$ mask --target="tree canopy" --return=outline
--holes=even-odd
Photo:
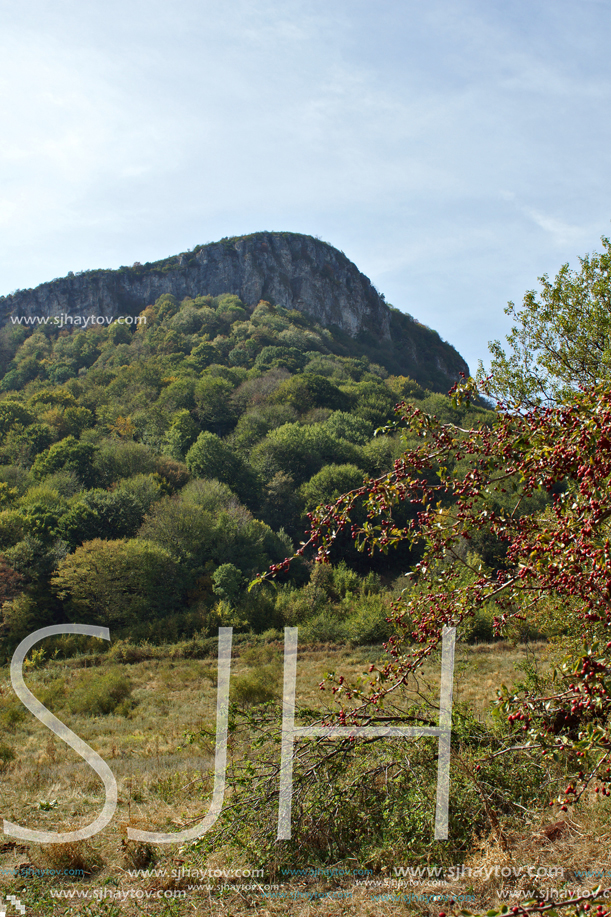
[[[375,429],[392,418],[395,403],[408,392],[422,403],[448,412],[448,398],[423,386],[436,387],[434,353],[436,337],[427,331],[422,340],[433,348],[430,370],[418,381],[394,373],[401,362],[403,325],[417,324],[393,313],[395,343],[358,341],[322,327],[304,315],[264,301],[248,310],[234,294],[178,299],[166,294],[144,310],[140,324],[60,329],[52,323],[24,328],[8,324],[0,333],[0,549],[27,597],[7,596],[3,632],[10,643],[23,629],[17,619],[33,623],[39,608],[41,621],[83,608],[54,577],[92,544],[153,544],[167,550],[179,566],[185,587],[176,616],[213,629],[210,607],[226,594],[214,578],[219,567],[241,571],[230,590],[232,608],[254,602],[244,585],[260,566],[283,559],[302,535],[307,511],[368,473],[390,469],[401,450],[399,435],[376,440]],[[265,615],[257,599],[257,628],[278,620],[271,595]],[[390,576],[399,573],[407,558],[401,554],[380,563]],[[346,562],[358,565],[361,558],[346,544]],[[301,582],[307,577],[304,566],[288,578]],[[129,631],[134,616],[114,619]],[[235,621],[255,620],[242,609]],[[152,629],[146,638],[161,639],[161,629]],[[113,559],[129,549],[115,547]],[[143,595],[147,594],[143,578],[138,580]]]
[[[490,345],[492,360],[488,390],[494,397],[526,405],[541,404],[559,404],[581,385],[588,386],[609,378],[611,371],[611,240],[602,236],[603,251],[581,258],[579,271],[570,268],[568,263],[563,265],[553,281],[545,274],[540,279],[541,289],[538,295],[533,289],[525,294],[521,310],[510,301],[505,311],[516,321],[508,337],[509,353],[505,351],[498,340]],[[480,378],[485,374],[480,363]]]

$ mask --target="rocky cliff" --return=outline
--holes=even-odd
[[[161,261],[112,270],[96,270],[73,274],[0,298],[0,325],[6,324],[12,316],[108,316],[135,315],[163,294],[169,293],[179,298],[230,293],[237,295],[249,307],[262,300],[307,313],[324,326],[336,326],[354,338],[380,346],[392,346],[394,341],[416,366],[424,357],[417,336],[435,333],[405,316],[406,322],[399,322],[371,283],[344,254],[326,243],[312,237],[293,233],[262,232],[196,247],[194,250]],[[435,369],[451,382],[468,368],[456,351],[435,335]],[[412,334],[406,323],[412,321]]]

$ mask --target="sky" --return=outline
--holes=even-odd
[[[611,235],[611,0],[265,0],[27,0],[0,0],[0,295],[80,270],[152,261],[225,237],[263,230],[293,231],[318,236],[346,253],[392,304],[434,328],[464,356],[473,371],[488,356],[487,341],[504,337],[511,325],[503,310],[510,299],[518,303],[545,272],[553,276],[565,261],[579,269],[579,257],[600,249],[600,235]]]

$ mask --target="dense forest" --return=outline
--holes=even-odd
[[[35,628],[60,621],[104,624],[133,640],[167,641],[196,633],[213,634],[220,623],[260,632],[298,622],[315,639],[379,640],[386,635],[387,603],[379,592],[406,572],[412,559],[407,548],[372,561],[357,552],[348,536],[334,546],[334,569],[326,572],[301,561],[271,588],[246,591],[254,574],[292,554],[308,527],[308,511],[390,468],[407,445],[399,432],[374,435],[393,418],[396,403],[409,400],[443,419],[469,424],[487,419],[483,407],[453,408],[448,398],[397,372],[400,352],[395,344],[370,348],[336,329],[323,328],[302,313],[261,302],[251,311],[234,295],[202,296],[180,302],[167,294],[143,312],[139,323],[87,328],[7,324],[0,333],[0,535],[3,650],[7,656],[18,640]],[[394,321],[416,323],[398,312]]]

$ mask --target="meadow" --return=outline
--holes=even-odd
[[[608,812],[606,800],[587,801],[580,814],[550,819],[541,805],[501,824],[493,818],[460,861],[471,869],[467,876],[444,878],[414,875],[413,869],[437,863],[434,855],[411,861],[412,875],[396,878],[405,860],[393,860],[392,849],[363,861],[346,855],[340,862],[322,864],[315,855],[291,875],[285,858],[253,860],[253,847],[220,843],[210,849],[173,845],[155,846],[126,840],[127,826],[170,832],[198,822],[208,810],[212,781],[217,670],[214,647],[193,659],[193,641],[175,645],[139,647],[118,642],[107,652],[89,652],[62,659],[34,657],[24,676],[31,691],[108,762],[117,780],[120,799],[112,822],[97,837],[71,844],[34,845],[6,838],[0,847],[3,894],[14,894],[34,914],[132,915],[215,914],[230,915],[296,913],[382,915],[417,913],[436,914],[447,908],[449,895],[470,909],[493,904],[529,887],[530,876],[504,877],[501,871],[531,864],[564,870],[560,878],[537,878],[538,888],[569,888],[579,881],[579,870],[606,869],[608,859],[602,846]],[[65,831],[88,825],[102,809],[103,787],[92,770],[22,707],[12,690],[7,666],[0,670],[0,719],[4,734],[0,745],[2,814],[5,819],[34,829]],[[510,686],[534,668],[546,670],[548,647],[543,643],[501,643],[457,646],[454,703],[459,718],[466,709],[483,725],[491,721],[490,706],[499,683]],[[236,714],[272,710],[282,685],[282,642],[242,635],[235,643],[232,662],[231,701]],[[318,685],[330,670],[356,675],[383,653],[381,647],[316,644],[299,648],[297,694],[301,707],[321,711],[335,709],[330,697]],[[237,730],[229,739],[229,769],[248,752],[248,739]],[[421,695],[429,685],[434,692],[439,672],[431,662],[412,690]],[[456,780],[462,765],[453,758],[452,779]],[[229,778],[226,800],[230,806],[234,795]],[[408,758],[419,743],[416,739],[404,752]],[[251,793],[254,802],[258,786],[253,775]]]

